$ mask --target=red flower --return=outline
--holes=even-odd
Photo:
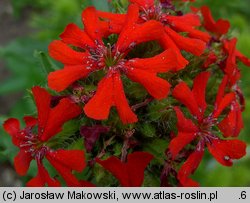
[[[154,0],[129,0],[130,3],[133,3],[138,5],[138,6],[146,9],[150,9],[150,8],[154,7]]]
[[[240,103],[242,103],[243,106],[244,104],[244,96],[242,102],[240,97],[242,93],[239,91],[241,91],[237,85],[234,85],[232,88],[227,76],[224,76],[220,88],[222,90],[227,88],[225,87],[229,87],[230,90],[234,92],[237,96],[232,102],[230,106],[230,111],[227,115],[218,125],[218,126],[224,137],[237,137],[243,127],[242,110]],[[221,90],[219,94],[218,92],[217,101],[221,100],[223,93]]]
[[[142,185],[144,178],[144,171],[147,166],[152,159],[154,159],[152,155],[146,152],[135,152],[133,153],[128,155],[127,162],[125,163],[121,162],[121,160],[120,160],[114,156],[112,156],[105,160],[96,159],[97,163],[98,163],[113,174],[119,181],[121,185],[121,186],[128,187],[138,187]]]
[[[234,38],[230,40],[225,40],[223,41],[223,45],[224,51],[227,56],[226,63],[225,72],[228,73],[235,67],[237,67],[237,60],[239,60],[245,64],[246,66],[250,66],[250,59],[249,59],[238,51],[236,48],[237,40],[237,38]],[[230,67],[231,65],[231,69]]]
[[[229,27],[230,29],[230,25],[229,21],[221,19],[220,19],[217,21],[216,22],[213,18],[210,10],[209,7],[205,6],[202,6],[201,9],[200,8],[203,18],[204,22],[204,26],[206,30],[214,33],[220,36],[221,35],[228,33]]]
[[[237,39],[235,38],[234,38],[230,40],[224,40],[222,41],[223,45],[223,57],[225,57],[225,59],[220,65],[221,68],[224,73],[228,78],[229,87],[231,88],[236,85],[237,87],[237,82],[238,82],[241,76],[240,71],[237,64],[237,60],[239,60],[243,62],[246,66],[250,66],[250,59],[249,59],[238,51],[236,48]]]
[[[121,74],[124,74],[133,81],[142,84],[151,95],[157,99],[163,99],[168,95],[170,84],[166,81],[158,77],[157,73],[167,72],[177,67],[175,53],[168,49],[162,53],[151,58],[139,59],[137,58],[129,60],[125,58],[130,49],[137,44],[148,41],[154,40],[159,38],[163,31],[162,25],[158,22],[152,20],[142,24],[137,24],[139,13],[139,8],[135,5],[131,5],[128,10],[127,18],[116,44],[105,46],[102,39],[105,35],[106,31],[104,31],[100,20],[98,19],[97,12],[94,7],[90,7],[85,10],[82,15],[84,30],[79,29],[76,25],[70,24],[61,36],[62,41],[55,41],[50,44],[49,49],[50,55],[55,59],[61,62],[65,65],[64,69],[53,72],[49,74],[48,83],[51,88],[57,91],[62,91],[78,79],[87,77],[92,72],[104,69],[107,75],[99,82],[96,93],[84,107],[84,112],[88,117],[99,120],[107,119],[111,107],[115,106],[123,123],[132,123],[137,121],[137,117],[130,108],[126,98],[121,79]],[[68,47],[65,43],[75,46],[86,51],[83,52],[77,52]]]
[[[46,158],[50,163],[59,173],[64,179],[68,186],[79,186],[81,185],[77,179],[73,176],[72,171],[73,170],[80,172],[85,168],[85,161],[84,152],[79,150],[54,150],[50,148],[50,139],[62,130],[62,127],[65,122],[77,116],[81,113],[81,109],[66,98],[60,100],[59,104],[53,108],[50,107],[51,103],[51,95],[48,94],[45,89],[38,87],[31,88],[32,89],[38,112],[38,118],[28,117],[23,117],[27,127],[21,130],[19,121],[15,118],[11,118],[4,122],[4,130],[11,135],[12,141],[20,150],[14,161],[14,165],[16,170],[19,175],[25,175],[29,168],[31,160],[36,160],[38,169],[38,173],[36,177],[30,180],[27,184],[27,186],[45,186],[46,184],[49,186],[60,186],[60,182],[56,178],[51,178],[48,172],[43,165],[43,159]]]
[[[231,136],[238,136],[238,135],[240,131],[242,127],[243,129],[242,112],[243,108],[244,110],[245,102],[244,97],[241,91],[239,86],[237,84],[241,76],[240,71],[237,64],[237,60],[238,60],[242,61],[245,65],[250,66],[250,59],[249,59],[238,51],[236,48],[237,39],[235,38],[234,38],[230,40],[224,40],[223,43],[224,53],[223,53],[226,58],[224,62],[220,65],[225,75],[224,79],[228,82],[224,82],[224,86],[229,88],[230,90],[235,92],[238,98],[238,100],[233,101],[231,105],[231,111],[220,125],[222,131],[224,131],[224,135],[228,135],[231,134]]]
[[[214,52],[212,50],[208,55],[203,65],[203,68],[207,68],[212,64],[216,63],[218,58]]]
[[[197,140],[198,143],[194,151],[185,162],[178,173],[178,179],[183,186],[194,186],[198,184],[189,178],[189,176],[198,166],[202,158],[205,145],[209,151],[220,164],[231,167],[233,159],[238,159],[244,156],[246,152],[246,145],[244,142],[237,140],[223,140],[216,136],[213,128],[218,125],[225,137],[228,137],[228,131],[225,130],[226,124],[225,122],[229,122],[227,126],[230,128],[231,123],[235,121],[235,114],[237,110],[236,108],[231,109],[231,115],[225,118],[225,120],[218,124],[218,117],[226,107],[230,105],[235,99],[235,94],[231,92],[231,93],[224,94],[227,81],[225,77],[219,88],[215,103],[214,111],[207,117],[203,116],[207,106],[205,99],[205,91],[207,82],[210,76],[210,72],[203,72],[195,78],[193,88],[191,91],[186,83],[182,82],[175,87],[173,91],[173,96],[188,108],[195,120],[195,122],[191,119],[186,118],[178,107],[175,107],[175,111],[177,116],[178,121],[177,125],[178,131],[178,135],[170,142],[169,149],[170,150],[173,160],[183,148],[194,140]],[[238,129],[231,133],[239,132],[241,128],[241,123],[236,126],[231,126]],[[235,136],[233,133],[231,136]]]
[[[140,17],[138,20],[140,23],[148,21],[153,19],[158,21],[164,25],[165,31],[160,40],[160,44],[166,49],[170,48],[175,51],[177,55],[178,65],[177,70],[184,68],[189,62],[182,56],[180,50],[184,50],[198,56],[202,54],[206,47],[206,43],[210,40],[210,36],[206,33],[199,30],[195,29],[196,26],[200,26],[199,16],[195,14],[188,14],[180,16],[174,16],[167,13],[162,8],[165,4],[167,5],[172,4],[168,1],[161,1],[161,4],[156,5],[153,0],[129,0],[133,4],[137,4],[141,10]],[[118,22],[116,14],[104,12],[98,12],[99,16],[106,19],[111,24],[115,24],[118,28],[117,24],[122,23],[121,18],[120,17]],[[184,32],[188,33],[188,37],[183,36],[178,32]]]

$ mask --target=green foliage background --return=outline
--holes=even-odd
[[[47,0],[11,0],[15,18],[21,18],[23,9],[31,9],[29,24],[36,32],[24,37],[15,39],[5,46],[0,48],[0,58],[4,60],[8,69],[12,75],[0,82],[0,97],[7,97],[16,92],[22,92],[23,96],[21,100],[16,101],[7,115],[0,115],[0,132],[1,136],[0,147],[0,164],[7,162],[12,162],[14,156],[18,150],[11,144],[10,137],[3,132],[2,125],[3,121],[9,117],[16,117],[21,119],[25,114],[32,114],[35,110],[32,100],[29,96],[29,89],[34,85],[46,86],[46,76],[47,68],[52,69],[59,65],[51,62],[47,55],[47,47],[50,42],[58,37],[68,23],[74,22],[81,27],[81,13],[82,9],[89,5],[95,5],[98,9],[105,10],[111,9],[106,0],[59,0],[55,1]],[[231,35],[238,37],[238,48],[241,52],[250,57],[250,12],[249,10],[250,0],[232,0],[228,1],[222,0],[197,0],[194,6],[209,5],[215,18],[227,18],[231,23]],[[202,186],[250,186],[250,175],[249,171],[250,167],[250,147],[248,147],[248,154],[231,168],[222,167],[210,156],[206,156],[202,163],[194,175],[195,179],[199,181]],[[250,143],[250,69],[241,65],[242,75],[242,80],[241,84],[246,100],[246,109],[243,115],[244,117],[245,127],[240,136],[240,138]],[[189,4],[186,4],[186,9],[188,9]],[[0,108],[6,108],[2,106]]]

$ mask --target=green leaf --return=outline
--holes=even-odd
[[[91,0],[84,0],[82,3],[81,8],[84,9],[92,4]]]
[[[148,123],[144,123],[140,128],[141,129],[139,129],[143,136],[146,137],[151,137],[151,138],[156,136],[156,130],[154,126]]]
[[[221,165],[212,158],[209,160],[203,160],[198,169],[194,174],[193,177],[194,180],[198,180],[201,186],[214,187],[239,187],[248,186],[250,182],[249,170],[248,168],[250,163],[250,159],[248,158],[236,161],[232,167],[226,167]]]
[[[99,164],[95,164],[94,168],[93,169],[94,174],[93,176],[95,179],[96,184],[97,182],[97,186],[104,186],[102,185],[109,186],[116,186],[118,185],[118,181],[117,180],[111,173],[106,170],[101,166]]]
[[[143,187],[148,187],[146,186],[151,187],[159,187],[160,185],[160,179],[156,174],[152,173],[151,173],[146,170],[145,173],[143,185]]]
[[[16,79],[18,78],[12,78],[8,80],[3,82],[4,83],[0,83],[0,95],[1,95],[14,92],[18,91],[22,91],[24,88],[25,90],[26,82],[25,78],[20,77],[20,78]]]
[[[115,10],[115,12],[120,13],[124,13],[126,12],[126,8],[127,8],[129,4],[128,0],[112,0],[111,3],[111,4],[113,8],[112,10]]]
[[[82,139],[76,140],[76,138],[75,137],[71,137],[78,131],[79,127],[79,121],[75,119],[69,121],[64,124],[63,129],[60,133],[50,139],[49,145],[55,147],[64,148],[73,149],[73,147],[79,147],[79,143],[77,143],[81,141],[78,140],[84,140]],[[82,144],[83,146],[83,142],[81,142],[81,146]]]
[[[114,156],[120,156],[121,154],[122,148],[122,144],[120,143],[116,143],[114,147]]]
[[[149,142],[145,143],[143,150],[148,152],[155,156],[155,159],[153,159],[159,163],[163,164],[164,163],[165,155],[165,150],[167,149],[168,145],[169,144],[167,140],[154,138]]]
[[[39,51],[35,50],[34,53],[34,57],[38,58],[41,62],[41,65],[46,75],[46,77],[49,73],[58,69],[56,65],[55,67],[55,64],[51,61],[46,53],[42,51]]]
[[[10,0],[11,5],[13,10],[13,16],[19,19],[23,16],[23,10],[27,9],[32,10],[32,11],[36,9],[39,10],[47,9],[48,1],[44,0],[35,0],[37,1],[29,0],[21,0],[23,1],[17,0]]]
[[[74,150],[83,150],[84,148],[84,142],[83,138],[80,138],[76,140],[67,148],[71,150],[71,149]]]
[[[110,11],[110,9],[109,4],[107,0],[91,0],[93,5],[97,8],[96,9],[104,11]]]
[[[35,49],[44,50],[46,49],[46,44],[38,41],[31,38],[20,38],[13,41],[3,48],[0,49],[0,56],[4,61],[10,73],[9,78],[6,78],[6,82],[0,84],[0,94],[4,94],[12,92],[18,92],[21,90],[32,87],[34,85],[41,84],[45,83],[45,77],[42,73],[41,69],[37,68],[38,64],[38,59],[32,56]]]

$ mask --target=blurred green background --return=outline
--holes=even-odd
[[[47,47],[50,42],[58,37],[68,23],[73,22],[81,26],[81,10],[88,5],[95,5],[98,9],[109,10],[109,6],[106,0],[59,0],[55,1],[47,0],[0,0],[0,104],[0,132],[1,136],[0,143],[0,186],[4,186],[23,185],[23,178],[17,177],[11,165],[14,156],[18,150],[11,143],[10,137],[3,132],[2,125],[3,121],[9,117],[16,117],[21,119],[25,114],[32,114],[35,110],[28,90],[34,85],[46,86],[46,63],[52,63],[47,56]],[[209,5],[214,15],[215,19],[222,18],[230,19],[231,25],[231,35],[238,37],[238,49],[244,54],[250,57],[250,14],[249,8],[250,0],[232,0],[228,1],[222,0],[197,0],[194,6]],[[248,155],[239,161],[232,168],[223,167],[208,155],[195,173],[194,178],[200,182],[202,186],[250,186],[250,147],[248,147]],[[242,76],[241,86],[247,101],[246,109],[243,115],[244,117],[245,127],[239,138],[250,143],[250,69],[241,64]]]

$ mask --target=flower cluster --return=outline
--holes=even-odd
[[[243,126],[242,113],[245,103],[243,95],[238,84],[240,79],[240,71],[238,67],[238,60],[250,67],[250,60],[236,49],[237,38],[228,38],[230,23],[224,19],[214,20],[208,7],[204,6],[200,8],[191,7],[191,12],[185,14],[174,7],[175,1],[165,0],[131,0],[126,14],[105,12],[89,7],[82,12],[83,29],[72,23],[67,26],[59,39],[50,43],[48,51],[51,57],[63,64],[63,68],[50,72],[48,76],[48,87],[58,93],[53,95],[43,88],[36,86],[32,90],[37,110],[37,117],[24,116],[25,127],[21,128],[20,122],[13,117],[4,122],[4,130],[12,137],[12,143],[20,149],[14,160],[14,165],[18,175],[25,176],[33,159],[37,163],[37,175],[28,182],[26,186],[58,186],[66,184],[68,186],[134,186],[151,185],[149,180],[153,177],[162,186],[195,186],[200,185],[189,177],[199,166],[207,147],[211,155],[223,166],[232,166],[233,160],[242,158],[246,153],[246,143],[237,139]],[[78,127],[72,131],[69,139],[62,143],[64,124],[73,119]],[[57,171],[52,173],[50,165]],[[114,176],[119,182],[115,181]]]

